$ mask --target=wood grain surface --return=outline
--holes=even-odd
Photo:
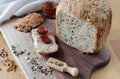
[[[119,50],[120,44],[120,33],[119,35],[120,31],[120,26],[119,28],[120,24],[120,9],[119,11],[120,4],[119,6],[120,2],[119,0],[110,0],[111,6],[112,6],[113,14],[113,20],[112,24],[111,33],[108,41],[107,43],[107,47],[108,45],[111,52],[111,60],[109,64],[105,67],[94,72],[93,76],[92,74],[92,79],[120,79],[120,74],[119,76],[120,72],[120,53],[119,55],[120,48]],[[8,73],[3,70],[4,71],[0,72],[0,79],[9,79],[7,78],[12,79],[24,79],[26,78],[22,75],[19,75],[19,73],[22,73],[20,69],[18,69],[16,73],[12,72],[13,73]],[[5,41],[4,40],[1,34],[0,35],[0,48],[8,48]]]

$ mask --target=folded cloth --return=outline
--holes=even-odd
[[[31,12],[37,11],[41,9],[41,7],[40,7],[42,3],[46,2],[47,1],[51,1],[49,0],[3,0],[5,1],[1,0],[0,3],[1,7],[0,5],[0,24],[5,21],[10,19],[13,15],[19,16],[30,13]],[[59,4],[60,0],[50,0],[53,1],[58,2]]]

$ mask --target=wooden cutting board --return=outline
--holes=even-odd
[[[56,35],[55,30],[55,20],[53,20],[47,19],[45,23],[41,24],[45,26],[46,26],[55,34],[56,38],[56,42],[58,43],[59,47],[59,51],[51,55],[47,56],[38,56],[42,58],[43,58],[42,64],[43,62],[44,64],[49,57],[53,57],[63,61],[67,63],[70,66],[79,68],[79,74],[78,76],[74,78],[70,75],[66,73],[62,73],[55,70],[54,69],[54,74],[56,77],[56,79],[91,79],[91,75],[93,71],[99,68],[104,66],[109,63],[110,59],[110,52],[106,46],[104,46],[100,52],[96,54],[92,55],[93,54],[82,54],[77,50],[65,44],[61,41],[60,41]],[[27,51],[31,51],[34,52],[36,51],[34,47],[33,46],[33,42],[31,37],[31,33],[23,33],[18,31],[13,28],[13,24],[19,19],[17,18],[15,18],[1,25],[0,29],[11,51],[11,45],[17,46],[20,49],[27,49]],[[27,64],[27,62],[25,62],[25,54],[19,57],[17,57],[12,53],[18,63],[25,75],[27,79],[32,79],[33,75],[34,77],[35,75],[30,69],[30,65]],[[39,79],[42,79],[41,74],[38,73]],[[47,77],[46,79],[48,79]]]

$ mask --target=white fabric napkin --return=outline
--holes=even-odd
[[[59,3],[61,1],[59,0],[1,0],[0,3],[0,24],[5,21],[10,19],[10,17],[12,17],[14,15],[19,16],[30,13],[31,12],[37,11],[41,9],[41,7],[40,7],[42,3],[46,2],[47,1],[54,1]]]

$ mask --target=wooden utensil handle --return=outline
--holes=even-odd
[[[75,68],[67,66],[64,70],[66,72],[70,73],[73,77],[77,76],[79,71],[78,68],[74,67]]]

